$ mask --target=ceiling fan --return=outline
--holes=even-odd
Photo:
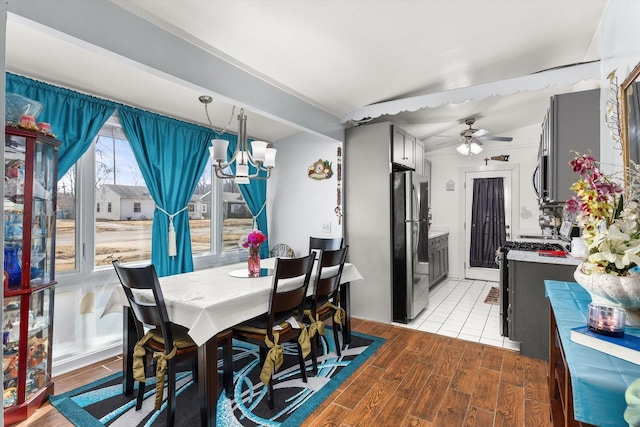
[[[470,128],[461,131],[459,140],[461,143],[456,149],[460,154],[467,155],[479,154],[483,149],[482,145],[483,145],[482,141],[490,140],[510,142],[514,139],[511,137],[501,137],[488,135],[490,131],[483,129],[477,129],[473,128],[475,121],[475,117],[464,119],[464,123]]]

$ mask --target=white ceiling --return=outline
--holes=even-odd
[[[133,0],[129,1],[113,0],[116,4],[233,63],[263,79],[338,117],[369,104],[496,81],[530,74],[546,69],[600,58],[597,38],[599,21],[607,0],[519,0],[407,1],[363,0],[359,1],[253,0]],[[100,51],[35,25],[10,14],[7,29],[7,70],[168,115],[202,124],[206,122],[198,91],[132,66]],[[459,122],[469,116],[478,117],[476,127],[489,129],[492,135],[504,135],[515,129],[541,122],[551,94],[570,91],[572,87],[552,87],[545,90],[433,108],[381,118],[394,122],[427,142],[433,150],[446,134],[454,139],[465,126]],[[248,131],[251,136],[272,141],[283,138],[299,131],[277,121],[249,113]],[[217,100],[211,110],[214,125],[223,128],[229,119],[231,104]],[[236,131],[235,119],[230,129]]]

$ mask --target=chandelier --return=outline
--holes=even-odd
[[[248,143],[246,133],[246,122],[247,118],[244,113],[244,109],[240,109],[240,113],[237,117],[238,122],[238,141],[234,152],[231,157],[227,159],[227,152],[229,141],[217,138],[212,140],[209,149],[212,160],[212,165],[218,178],[234,178],[236,184],[249,184],[251,180],[264,180],[268,179],[275,164],[276,149],[265,141],[254,141]],[[206,116],[210,126],[220,137],[227,129],[231,123],[235,110],[234,106],[227,126],[219,132],[214,128],[209,117],[208,106],[214,99],[209,96],[200,96],[199,101],[204,104]],[[224,171],[235,162],[235,175]],[[255,173],[249,174],[249,165],[255,169]]]
[[[470,139],[466,139],[463,143],[459,145],[456,149],[459,153],[463,155],[467,155],[471,156],[471,155],[480,153],[483,150],[481,142]]]

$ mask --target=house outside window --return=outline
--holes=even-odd
[[[140,213],[141,211],[141,203],[137,202],[134,202],[133,212],[136,213]]]
[[[100,213],[98,212],[100,212],[100,203],[97,203],[96,206],[96,212]]]
[[[112,203],[110,202],[108,202],[107,208],[107,212],[110,213],[112,212]]]

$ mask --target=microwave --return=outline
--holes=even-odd
[[[549,201],[549,156],[541,146],[538,154],[538,158],[535,170],[534,171],[532,180],[538,203],[541,204]]]

